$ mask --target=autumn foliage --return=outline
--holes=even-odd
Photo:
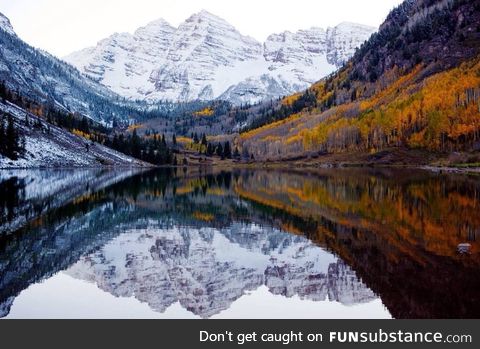
[[[322,108],[334,92],[325,89],[323,83],[311,87],[318,99],[318,109],[295,114],[285,119],[242,134],[241,139],[245,146],[254,147],[273,140],[278,142],[272,154],[273,144],[264,144],[262,151],[267,150],[266,154],[283,156],[293,153],[315,152],[330,153],[357,151],[373,152],[392,147],[424,148],[433,151],[452,151],[470,149],[480,141],[480,59],[475,59],[452,69],[432,75],[422,80],[426,68],[420,64],[404,75],[395,67],[390,73],[390,77],[398,77],[384,88],[378,86],[378,92],[367,98],[327,108]]]

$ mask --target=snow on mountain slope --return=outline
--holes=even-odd
[[[35,48],[22,41],[15,33],[8,19],[0,13],[0,79],[11,91],[17,91],[24,97],[34,101],[61,109],[82,114],[100,122],[107,123],[111,122],[114,117],[118,119],[128,119],[134,114],[143,112],[148,106],[144,103],[136,103],[132,101],[125,101],[125,99],[104,86],[86,76],[69,64],[41,50]]]
[[[131,34],[116,34],[99,42],[97,46],[73,53],[64,59],[97,81],[102,83],[117,93],[130,99],[153,101],[165,100],[180,101],[223,99],[239,104],[247,102],[252,103],[293,93],[303,89],[334,71],[353,55],[355,48],[361,45],[374,32],[374,28],[352,23],[343,23],[336,27],[327,29],[313,28],[295,33],[286,32],[272,35],[262,44],[240,33],[226,21],[205,11],[193,15],[176,29],[161,19],[153,22]]]
[[[132,158],[96,143],[92,145],[85,139],[72,134],[67,131],[52,125],[48,124],[43,120],[12,104],[7,102],[4,103],[0,102],[0,112],[4,112],[13,116],[16,126],[19,130],[20,134],[25,137],[25,155],[15,161],[7,158],[0,155],[0,168],[27,168],[50,167],[72,167],[95,166],[147,166],[147,164]],[[30,120],[28,126],[26,123],[26,114]],[[42,126],[33,125],[38,121]],[[90,144],[87,151],[87,143]]]
[[[144,229],[131,229],[111,241],[94,253],[83,257],[65,273],[76,278],[96,283],[98,287],[117,297],[134,297],[147,304],[156,311],[163,312],[172,305],[178,303],[187,310],[204,318],[208,318],[223,311],[248,292],[266,286],[272,294],[288,297],[298,296],[302,299],[317,301],[331,300],[349,305],[368,302],[376,298],[375,294],[355,276],[355,272],[332,254],[320,248],[305,238],[291,235],[275,229],[248,224],[235,223],[224,229],[179,227],[163,228],[152,225]]]
[[[327,51],[327,58],[328,62],[332,63],[339,67],[348,61],[353,55],[356,49],[373,34],[372,28],[359,24],[347,22],[344,22],[333,28],[328,28],[326,33],[328,50]]]
[[[11,35],[16,35],[16,34],[11,24],[9,19],[1,13],[0,14],[0,29],[6,32]]]

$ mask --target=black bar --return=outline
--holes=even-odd
[[[90,321],[80,320],[63,321],[57,320],[43,321],[27,320],[0,320],[0,348],[68,348],[72,347],[95,348],[103,347],[108,348],[124,347],[129,348],[302,348],[381,348],[400,347],[437,348],[478,347],[477,333],[480,328],[480,320],[303,320],[223,320],[205,321],[187,320],[94,320]],[[381,332],[384,340],[391,333],[398,338],[396,342],[388,341],[363,343],[359,342],[341,343],[337,338],[344,338],[343,332],[358,333],[361,341],[361,332],[368,337],[368,333],[380,340]],[[266,342],[261,340],[268,334],[276,335],[283,341]],[[211,339],[225,339],[225,341],[200,341],[201,330],[205,338],[207,331]],[[465,343],[444,343],[448,335],[459,336],[449,340],[461,340]],[[425,340],[433,340],[436,332],[441,334],[442,342],[427,343]],[[413,338],[423,336],[425,341],[407,342],[408,338]],[[334,332],[336,340],[330,341],[330,332]],[[322,341],[308,342],[307,335],[311,339],[322,339]],[[410,330],[412,337],[406,335]],[[245,342],[240,345],[239,340]],[[402,337],[398,331],[402,331]]]

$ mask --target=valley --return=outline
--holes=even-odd
[[[151,13],[138,3],[115,2],[115,10],[102,4],[58,7],[41,3],[34,14],[40,18],[40,9],[52,11],[71,23],[51,21],[53,51],[66,56],[58,57],[40,48],[41,27],[29,37],[36,22],[17,1],[9,3],[0,14],[0,319],[60,318],[260,319],[475,319],[480,315],[480,214],[480,0],[393,0],[390,13],[379,0],[351,15],[360,2],[348,0],[353,9],[339,8],[337,2],[307,2],[282,7],[276,2],[261,14],[259,3],[231,16],[213,5],[228,20],[185,1],[171,5],[176,15],[163,2]],[[128,8],[128,20],[115,24],[121,8]],[[281,11],[288,11],[288,21],[280,19]],[[32,21],[22,27],[19,17]],[[262,20],[254,24],[254,15],[262,15]],[[97,14],[101,22],[87,21]],[[354,22],[361,19],[375,27]]]
[[[247,166],[257,164],[292,167],[359,166],[421,166],[475,168],[480,165],[480,27],[480,6],[475,2],[460,0],[408,0],[393,10],[378,30],[353,23],[344,23],[329,29],[316,28],[270,35],[263,44],[243,35],[225,20],[206,11],[195,13],[176,28],[161,19],[136,30],[134,34],[115,34],[94,46],[66,56],[65,62],[29,46],[18,38],[6,17],[2,17],[0,71],[4,99],[47,123],[62,127],[88,143],[109,147],[126,155],[157,166]],[[32,161],[25,157],[22,161],[2,159],[9,166],[59,166],[62,161]],[[99,156],[90,165],[119,165],[123,163]],[[63,125],[65,116],[84,123],[82,129]],[[24,65],[24,69],[17,69],[12,58]],[[65,160],[64,166],[75,165],[75,161]],[[8,117],[6,112],[3,123],[5,128]]]

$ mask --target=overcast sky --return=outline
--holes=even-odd
[[[60,57],[64,56],[76,50],[95,45],[100,40],[116,32],[131,32],[155,19],[163,18],[176,27],[192,14],[204,9],[225,19],[237,28],[242,33],[263,41],[269,34],[286,30],[294,31],[314,26],[323,27],[333,26],[343,21],[355,22],[378,27],[392,8],[399,4],[402,0],[232,0],[80,0],[0,0],[0,11],[10,18],[15,30],[19,36],[33,46],[41,48]]]

